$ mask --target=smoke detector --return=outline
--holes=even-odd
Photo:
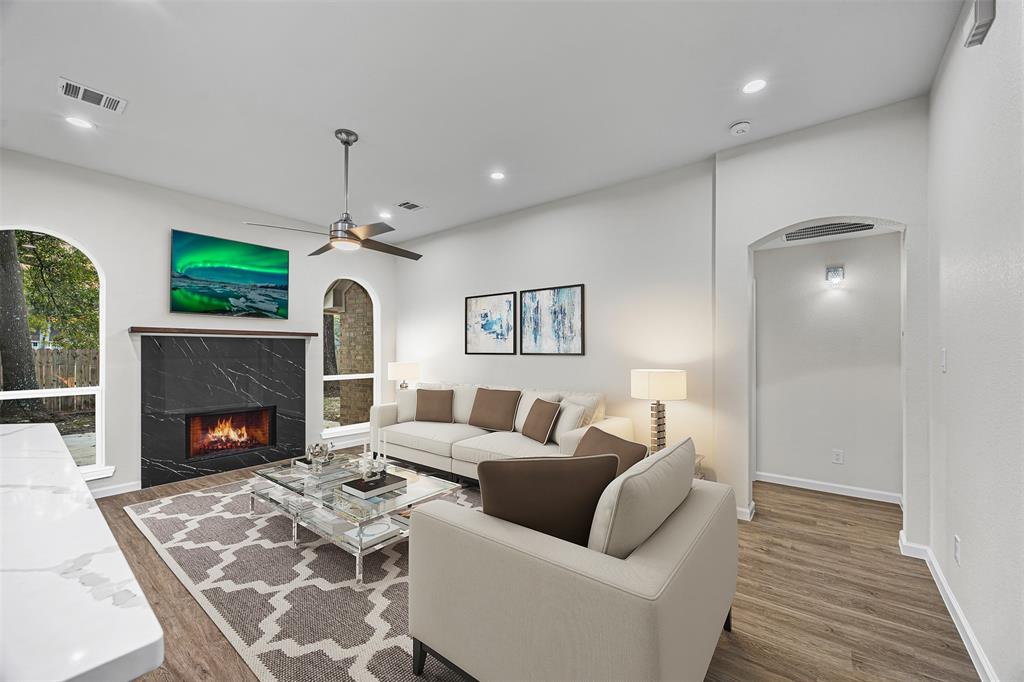
[[[736,137],[740,137],[745,135],[750,132],[751,126],[750,121],[744,121],[738,121],[730,125],[729,129],[731,134]]]
[[[69,80],[61,77],[58,81],[58,90],[61,95],[79,101],[98,107],[104,110],[119,114],[123,113],[127,103],[125,99],[108,94],[87,86]]]

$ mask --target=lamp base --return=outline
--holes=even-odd
[[[404,390],[408,389],[408,383],[404,380],[399,384],[399,389]]]
[[[650,444],[651,454],[665,448],[666,444],[666,427],[665,404],[660,401],[654,401],[651,405],[651,421]]]

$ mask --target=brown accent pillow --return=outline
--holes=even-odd
[[[619,467],[615,475],[619,475],[647,456],[647,447],[642,444],[620,438],[595,427],[591,427],[585,433],[578,444],[573,456],[577,457],[611,453],[619,456]]]
[[[560,408],[560,403],[547,401],[539,398],[534,401],[529,413],[523,425],[522,434],[542,444],[546,444],[550,439]]]
[[[597,504],[605,488],[615,478],[618,462],[617,455],[600,455],[592,457],[548,457],[482,461],[477,469],[484,513],[586,547]]]
[[[453,423],[453,402],[454,390],[417,389],[416,411],[415,420],[420,421]]]
[[[513,431],[515,415],[521,392],[517,390],[506,390],[479,388],[477,391],[468,424],[495,431]]]

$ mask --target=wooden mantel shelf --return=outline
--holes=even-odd
[[[173,327],[161,327],[133,326],[128,329],[129,334],[152,335],[165,335],[169,336],[180,335],[215,336],[277,337],[296,337],[309,338],[319,336],[318,332],[258,330],[187,328]]]

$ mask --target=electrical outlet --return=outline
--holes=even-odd
[[[940,348],[940,367],[941,373],[947,373],[948,369],[947,362],[947,352],[946,348]]]
[[[953,535],[953,557],[955,562],[958,567],[961,563],[961,541],[958,535]]]
[[[844,464],[845,454],[843,450],[839,449],[832,449],[832,463],[842,465]]]

